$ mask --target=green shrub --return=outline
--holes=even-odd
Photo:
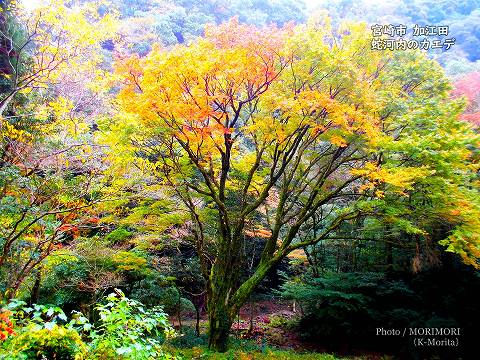
[[[188,327],[183,327],[180,333],[175,337],[168,342],[168,344],[176,348],[191,348],[201,346],[207,346],[208,342],[208,338],[206,334],[201,334],[197,337],[195,329]]]
[[[6,348],[4,349],[5,355],[1,355],[0,358],[13,360],[42,359],[80,360],[85,358],[87,347],[76,330],[63,327],[55,324],[49,329],[40,327],[34,323],[22,329],[22,332],[13,337]]]
[[[31,307],[27,307],[24,301],[13,300],[6,306],[6,310],[11,311],[13,324],[15,333],[10,336],[1,344],[0,355],[0,359],[18,360],[29,359],[52,359],[73,360],[84,359],[87,350],[87,346],[82,340],[78,332],[72,328],[68,328],[63,325],[68,319],[59,307],[51,307],[43,305],[34,305]]]
[[[294,329],[298,323],[298,318],[288,318],[282,315],[275,315],[277,314],[269,316],[269,320],[268,327],[271,328],[275,328]]]
[[[175,284],[175,278],[171,277],[165,277],[156,273],[152,273],[144,279],[135,283],[130,294],[130,298],[137,300],[148,306],[153,306],[154,304],[158,304],[162,305],[164,310],[170,315],[175,314],[179,311],[181,312],[188,311],[196,311],[191,301],[184,297],[182,295],[180,291]]]
[[[475,295],[480,287],[479,275],[460,268],[446,268],[426,271],[418,274],[404,273],[325,273],[319,278],[310,278],[306,276],[300,281],[296,279],[286,282],[282,288],[282,295],[286,298],[297,301],[303,311],[302,315],[295,330],[303,339],[314,342],[331,351],[341,349],[346,346],[385,352],[393,352],[400,357],[411,358],[410,354],[414,352],[418,358],[452,358],[463,357],[474,349],[476,338],[467,336],[475,333],[475,323],[471,319],[478,317],[479,312]],[[436,347],[414,348],[411,339],[393,336],[385,337],[379,343],[376,328],[393,329],[402,329],[411,327],[444,328],[461,328],[465,335],[463,345],[453,348]]]
[[[161,345],[165,338],[173,336],[174,332],[168,321],[167,316],[161,307],[154,307],[146,310],[140,302],[126,298],[121,291],[117,290],[106,298],[108,303],[96,306],[102,323],[90,332],[91,341],[90,346],[89,359],[130,359],[134,360],[161,359],[172,359],[170,355],[163,352]],[[84,326],[82,320],[79,324]]]
[[[110,232],[105,238],[105,242],[112,245],[123,242],[124,241],[129,238],[134,234],[123,227],[120,227]]]
[[[173,329],[168,322],[168,318],[161,307],[146,309],[140,302],[127,298],[121,291],[116,289],[114,293],[109,295],[104,304],[99,304],[96,308],[100,317],[99,323],[94,325],[90,324],[87,318],[78,312],[74,312],[73,318],[69,322],[61,308],[42,305],[34,305],[28,308],[25,302],[16,300],[11,301],[2,312],[9,315],[2,318],[8,328],[13,327],[13,331],[0,344],[0,360],[28,360],[32,359],[51,360],[79,360],[84,359],[109,360],[136,360],[175,359],[171,355],[163,351],[162,345],[166,338],[173,337],[174,333]],[[90,341],[83,343],[82,336]]]
[[[42,279],[39,294],[39,301],[63,307],[71,305],[72,306],[89,301],[87,294],[79,289],[78,284],[88,280],[89,273],[88,264],[86,260],[77,256],[71,255],[65,251],[46,261],[44,266],[45,272]]]

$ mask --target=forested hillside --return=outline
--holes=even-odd
[[[370,1],[220,0],[4,1],[0,4],[0,359],[469,359],[476,357],[480,255],[479,130],[480,120],[480,1],[421,0],[383,5]],[[450,48],[375,50],[375,25],[384,30],[404,24],[409,28],[405,39],[414,41],[413,27],[448,27],[448,34],[431,36],[431,42],[455,38]]]

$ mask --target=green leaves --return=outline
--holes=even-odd
[[[48,356],[65,352],[72,355],[66,355],[61,359],[78,359],[86,358],[91,359],[117,359],[146,360],[172,358],[163,352],[161,345],[166,338],[176,335],[161,307],[145,308],[140,302],[127,298],[121,290],[115,289],[115,292],[108,295],[105,303],[97,304],[97,310],[100,316],[100,323],[93,326],[82,313],[73,310],[70,322],[60,308],[36,304],[31,307],[24,307],[27,303],[14,299],[5,308],[13,311],[15,337],[1,344],[0,359],[4,350],[19,357],[28,356],[32,353]],[[88,341],[87,345],[80,339],[80,334]]]
[[[106,298],[108,303],[96,306],[101,319],[101,325],[91,333],[92,340],[91,347],[91,352],[97,356],[101,356],[101,354],[110,354],[114,352],[126,359],[140,359],[163,358],[163,352],[161,348],[161,341],[167,337],[173,336],[174,332],[172,327],[168,323],[167,317],[161,307],[156,307],[145,309],[142,304],[137,301],[126,298],[122,291],[116,289],[114,293],[109,294]]]

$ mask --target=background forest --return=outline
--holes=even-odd
[[[0,359],[325,359],[348,358],[383,359],[476,359],[480,255],[479,132],[480,120],[480,1],[423,0],[382,3],[373,1],[219,0],[1,1],[0,9]],[[449,49],[379,51],[371,49],[372,25],[447,26],[456,43]],[[435,345],[419,346],[410,328],[460,329],[459,336],[420,336]],[[382,330],[406,330],[406,336],[386,336]]]

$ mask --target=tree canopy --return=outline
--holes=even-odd
[[[292,251],[326,239],[342,236],[338,229],[344,223],[360,217],[376,216],[384,224],[426,241],[441,240],[448,250],[459,253],[470,264],[478,267],[478,216],[463,217],[467,213],[478,213],[478,193],[475,184],[478,165],[475,161],[478,138],[468,124],[456,121],[463,104],[449,98],[450,87],[439,66],[418,52],[380,53],[370,50],[368,32],[363,25],[346,25],[337,31],[330,29],[328,19],[317,19],[305,26],[258,29],[235,21],[206,29],[205,38],[189,46],[179,46],[167,51],[157,48],[144,58],[132,57],[117,64],[117,72],[124,85],[117,98],[120,115],[108,137],[112,150],[122,146],[122,154],[112,153],[121,168],[135,165],[177,199],[191,215],[191,230],[208,284],[211,325],[227,319],[220,331],[229,327],[237,311],[271,268]],[[261,259],[255,271],[247,280],[240,282],[236,270],[241,263],[247,231],[260,233],[266,238]],[[433,230],[441,223],[450,223],[448,230],[439,233]],[[212,345],[222,349],[225,338]]]

